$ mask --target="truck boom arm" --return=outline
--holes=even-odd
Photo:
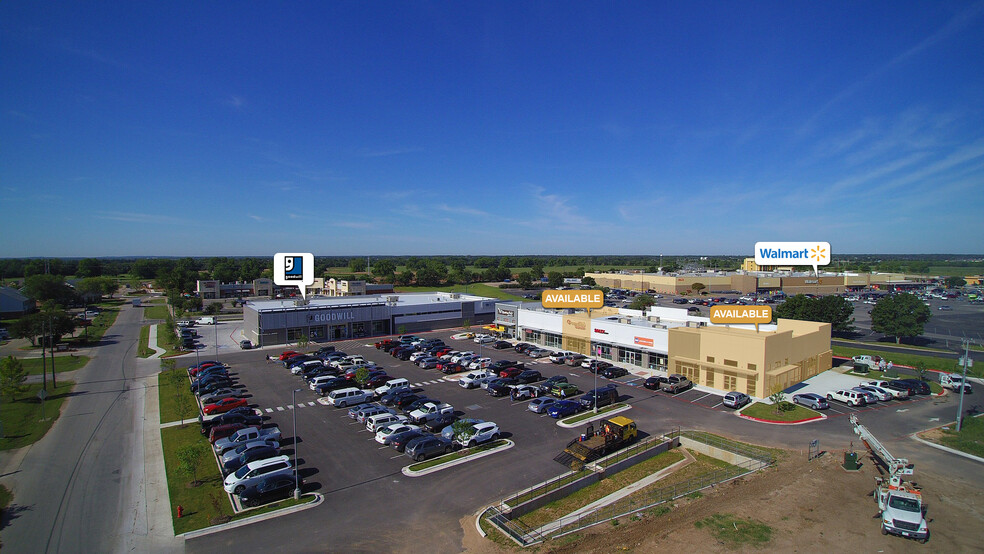
[[[859,423],[855,414],[852,414],[849,418],[854,428],[854,432],[858,435],[864,444],[887,465],[890,475],[890,484],[897,487],[901,486],[903,475],[913,475],[913,466],[909,464],[907,459],[894,457],[867,428]]]

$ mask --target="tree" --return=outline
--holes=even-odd
[[[410,285],[413,281],[415,277],[414,273],[410,269],[406,269],[397,276],[396,280],[396,284],[406,286]]]
[[[656,304],[656,299],[652,295],[648,294],[641,294],[636,296],[628,306],[629,309],[638,310],[644,310],[647,308]]]
[[[470,422],[462,420],[459,420],[452,424],[453,437],[456,439],[460,439],[472,435],[474,432],[474,424]]]
[[[25,392],[28,388],[24,383],[27,381],[27,372],[20,360],[12,356],[8,356],[0,361],[0,395],[7,395],[12,402],[15,398],[16,394]]]
[[[367,265],[367,259],[359,257],[350,259],[348,265],[349,269],[354,273],[362,272],[366,271]]]
[[[959,288],[964,286],[967,284],[966,280],[961,277],[957,276],[950,276],[945,279],[945,284],[946,288]]]
[[[548,285],[552,288],[557,288],[563,285],[563,275],[559,272],[550,272],[548,275]]]
[[[785,404],[787,403],[785,399],[785,393],[780,385],[773,386],[772,393],[769,397],[770,401],[773,403],[774,409],[774,413],[779,414],[786,409]]]
[[[882,297],[872,309],[871,316],[873,330],[895,338],[897,345],[902,338],[911,338],[923,334],[924,327],[931,317],[931,310],[915,295],[904,293]]]
[[[395,279],[395,274],[396,266],[391,260],[385,259],[377,260],[372,266],[372,275],[377,278],[383,283],[392,283]]]
[[[780,318],[830,323],[835,331],[845,331],[850,329],[854,321],[853,316],[854,307],[850,302],[839,296],[833,295],[820,298],[812,298],[799,294],[788,298],[784,303],[778,306],[775,310],[776,317]]]
[[[254,258],[246,258],[240,266],[238,274],[239,279],[244,282],[251,282],[260,277],[262,269],[259,262]]]
[[[42,317],[40,313],[32,313],[21,317],[14,322],[10,327],[10,333],[14,336],[20,338],[25,338],[30,340],[32,346],[36,346],[36,338],[42,334]]]
[[[103,270],[102,263],[99,259],[91,258],[87,258],[79,261],[78,268],[75,274],[80,277],[98,277],[102,275]]]
[[[193,443],[179,448],[176,453],[179,463],[178,470],[184,474],[192,476],[192,480],[190,484],[193,486],[198,486],[202,483],[197,479],[197,473],[205,459],[208,452],[204,442],[197,441]]]
[[[530,288],[532,284],[532,278],[530,272],[521,272],[518,276],[517,281],[520,286],[525,289]]]
[[[368,378],[370,372],[367,367],[360,367],[356,372],[354,377],[356,382],[361,386],[364,386]]]
[[[592,277],[591,276],[587,276],[582,278],[582,284],[588,286],[596,286],[597,284],[596,280]]]
[[[24,286],[27,296],[40,302],[48,300],[54,300],[67,305],[74,297],[74,291],[65,284],[63,276],[58,275],[42,274],[26,277]]]
[[[706,289],[705,285],[699,282],[696,282],[691,285],[691,289],[696,293],[699,294],[701,290]]]

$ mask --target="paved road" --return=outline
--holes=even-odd
[[[94,360],[75,374],[77,384],[73,397],[66,401],[61,418],[46,436],[32,446],[15,453],[5,452],[0,458],[4,483],[14,491],[13,515],[3,534],[4,548],[14,552],[97,552],[140,551],[154,526],[147,518],[144,463],[143,430],[144,400],[147,378],[157,370],[157,360],[137,360],[135,353],[143,311],[124,304],[115,325],[109,329],[100,346],[93,349]],[[171,550],[177,544],[172,540],[155,545],[154,551]]]

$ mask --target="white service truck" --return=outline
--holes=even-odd
[[[961,386],[963,387],[965,393],[972,393],[972,386],[969,382],[965,381],[962,375],[953,373],[940,373],[940,383],[942,387],[947,388],[955,392],[960,392]]]

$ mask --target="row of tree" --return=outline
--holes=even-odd
[[[898,344],[903,339],[910,339],[921,335],[932,314],[931,310],[917,297],[912,294],[904,293],[885,296],[879,299],[871,311],[871,320],[872,330],[894,338]],[[812,298],[801,294],[790,297],[775,309],[775,316],[779,318],[814,321],[830,323],[834,331],[848,331],[853,329],[853,304],[842,297],[833,295],[816,298]]]

